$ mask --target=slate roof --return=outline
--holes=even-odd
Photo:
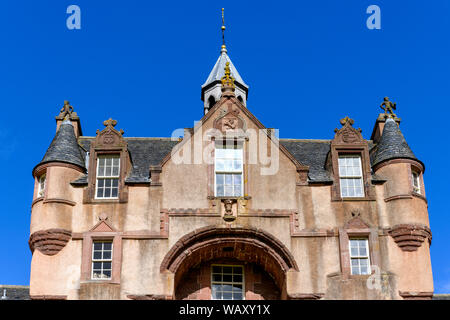
[[[150,183],[149,174],[149,170],[150,166],[159,165],[165,156],[169,154],[178,141],[173,141],[169,138],[132,138],[124,138],[127,142],[130,156],[133,168],[130,174],[125,180],[126,183]],[[280,143],[302,164],[309,166],[308,178],[310,183],[333,183],[332,173],[326,169],[327,158],[330,151],[331,140],[284,139],[280,139]],[[79,137],[79,143],[82,147],[84,159],[86,153],[90,148],[90,143],[96,138],[92,137]],[[88,175],[84,174],[76,180],[70,183],[75,186],[82,186],[88,184]],[[375,182],[385,182],[384,178],[377,175],[373,175],[372,180]],[[373,143],[368,139],[369,149],[373,148]]]
[[[280,139],[280,143],[294,156],[296,160],[305,165],[309,166],[309,170],[308,177],[311,182],[322,183],[333,182],[330,172],[325,169],[325,165],[328,153],[330,152],[330,148],[331,140],[310,140],[288,139]]]
[[[74,131],[74,128],[70,121],[64,121],[61,125],[45,154],[43,158],[37,166],[50,162],[61,162],[73,164],[85,169],[84,153],[78,144]]]
[[[159,165],[166,155],[169,154],[178,141],[172,141],[171,138],[142,138],[126,137],[125,140],[127,144],[133,168],[129,175],[125,180],[126,183],[150,183],[149,174],[149,167]],[[92,137],[80,137],[79,142],[87,152],[90,148],[90,143],[96,138]],[[72,182],[73,185],[84,185],[88,183],[87,179],[87,175],[83,175],[78,179]]]
[[[30,300],[29,290],[28,286],[6,285],[0,285],[0,301],[5,300]]]
[[[202,84],[202,89],[212,83],[216,81],[220,81],[224,75],[226,62],[230,62],[230,69],[231,75],[237,82],[243,86],[248,89],[248,85],[244,82],[228,55],[226,49],[222,49],[221,54],[218,59],[207,79],[203,85]]]
[[[372,166],[387,160],[394,159],[399,159],[399,158],[416,160],[420,162],[415,156],[410,148],[407,143],[396,122],[392,118],[388,118],[385,124],[382,135],[379,142],[375,147],[371,154],[371,158]]]

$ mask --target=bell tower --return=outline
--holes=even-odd
[[[204,114],[206,114],[222,96],[222,85],[221,80],[225,75],[225,67],[228,62],[231,75],[235,80],[235,94],[238,100],[246,107],[249,86],[242,79],[227,53],[225,42],[225,33],[224,10],[222,7],[222,44],[219,58],[214,66],[207,79],[201,88],[201,98],[204,103]]]

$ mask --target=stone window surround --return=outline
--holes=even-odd
[[[339,238],[341,270],[342,274],[345,278],[352,278],[369,277],[370,275],[375,273],[375,271],[372,267],[373,264],[379,266],[379,256],[374,250],[378,241],[378,235],[376,229],[375,231],[370,228],[353,229],[339,228]],[[367,238],[368,240],[369,257],[371,274],[365,275],[351,275],[351,268],[349,246],[349,240],[354,237]]]
[[[249,173],[247,161],[248,157],[248,143],[245,143],[248,141],[248,137],[238,137],[229,140],[234,140],[234,143],[241,143],[243,152],[242,174],[243,192],[243,196],[245,199],[249,199],[249,186],[248,182],[249,178]],[[221,197],[215,196],[215,163],[207,165],[208,176],[207,195],[209,200],[215,199],[232,198],[240,198],[238,197]],[[211,152],[211,159],[215,159],[215,148],[213,148]],[[213,144],[219,141],[213,136],[210,138]],[[221,141],[225,142],[225,137]]]
[[[367,144],[356,145],[352,144],[345,145],[331,145],[331,159],[333,171],[334,185],[331,189],[332,197],[332,201],[354,201],[375,200],[375,196],[370,183],[371,175],[371,169],[369,153]],[[362,177],[363,181],[364,197],[341,197],[340,182],[339,171],[339,167],[338,160],[340,155],[353,155],[360,156],[361,162]]]
[[[93,148],[91,148],[90,156],[89,160],[88,181],[88,186],[85,190],[83,197],[83,203],[107,203],[116,202],[123,203],[128,201],[128,187],[125,183],[125,179],[127,174],[128,163],[127,154],[126,150],[120,148],[114,149],[104,150]],[[96,199],[97,168],[97,164],[99,156],[103,156],[106,155],[119,155],[120,162],[119,177],[119,183],[118,198],[104,199],[100,198]]]
[[[91,231],[83,234],[82,251],[81,274],[81,282],[96,282],[103,283],[120,284],[122,256],[122,237],[120,232],[99,232]],[[111,279],[107,279],[103,280],[99,279],[92,279],[92,259],[93,241],[112,241],[113,245],[112,260],[112,270]]]

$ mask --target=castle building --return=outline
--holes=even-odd
[[[204,103],[203,117],[194,127],[185,129],[183,138],[129,138],[116,128],[117,121],[110,119],[103,122],[105,127],[93,136],[83,136],[81,128],[81,120],[67,100],[56,119],[56,134],[43,158],[32,170],[35,183],[32,205],[29,245],[32,252],[30,287],[30,299],[312,299],[432,299],[433,285],[430,255],[431,236],[423,175],[426,167],[412,152],[399,128],[400,119],[393,113],[397,106],[386,97],[381,106],[386,111],[377,117],[370,140],[364,138],[352,119],[344,117],[332,140],[279,139],[274,129],[266,128],[247,105],[248,87],[231,61],[223,44],[218,60],[201,89],[201,97]]]

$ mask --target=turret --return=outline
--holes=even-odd
[[[433,288],[429,247],[431,243],[431,231],[429,227],[429,222],[423,177],[425,166],[414,154],[405,139],[399,127],[400,120],[394,113],[395,105],[386,98],[382,104],[385,108],[385,113],[379,116],[372,137],[376,145],[371,151],[371,163],[374,174],[387,180],[378,190],[378,198],[385,203],[380,212],[381,227],[387,231],[387,243],[390,253],[389,258],[390,269],[399,276],[399,294],[405,298],[410,298],[417,294],[423,294],[423,288],[428,288],[427,295],[432,294]],[[418,292],[418,288],[422,288],[422,293]]]
[[[81,131],[78,117],[74,117],[72,112],[73,108],[69,112],[64,114],[65,120],[61,121],[57,118],[57,131],[50,145],[41,161],[35,166],[32,172],[35,182],[35,189],[32,206],[30,247],[33,252],[36,247],[42,252],[54,254],[60,250],[61,242],[53,242],[48,239],[45,241],[40,237],[40,233],[55,229],[70,234],[72,219],[72,210],[78,200],[70,183],[86,171],[84,153],[78,144],[74,125],[74,121],[79,134]]]

